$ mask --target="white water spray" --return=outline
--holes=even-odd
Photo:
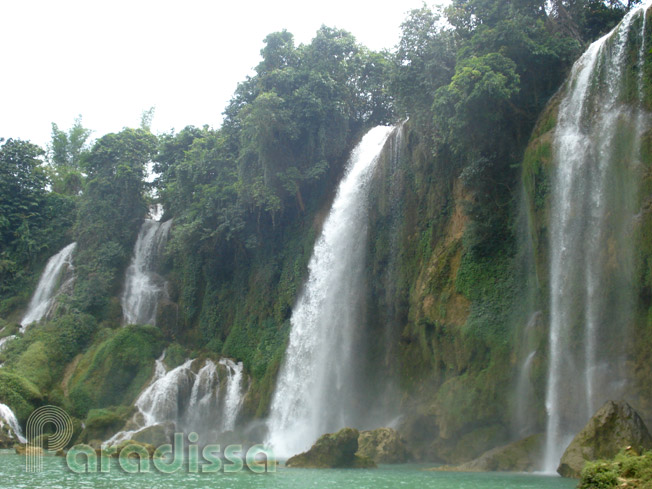
[[[32,323],[38,321],[50,313],[55,303],[55,299],[59,292],[69,287],[74,279],[72,272],[74,269],[72,263],[72,255],[76,247],[76,243],[71,243],[49,259],[43,272],[40,278],[36,289],[29,303],[28,308],[21,321],[21,332],[24,332],[27,326]]]
[[[549,366],[546,405],[548,416],[544,471],[554,474],[562,454],[574,435],[606,399],[620,397],[623,387],[622,358],[619,352],[631,308],[627,284],[631,258],[631,241],[627,227],[632,218],[633,203],[632,178],[638,157],[643,127],[640,110],[632,117],[632,108],[622,102],[623,79],[626,75],[628,40],[634,31],[632,27],[637,20],[644,20],[645,12],[652,3],[648,0],[643,7],[631,11],[613,31],[594,43],[574,65],[565,95],[561,101],[554,141],[555,172],[552,179],[550,231],[550,303]],[[639,67],[643,64],[642,47],[639,51]],[[629,146],[622,143],[633,133]]]
[[[349,425],[354,408],[351,404],[355,393],[352,343],[360,321],[359,302],[366,243],[366,206],[370,179],[375,165],[392,128],[388,127],[376,127],[368,132],[352,153],[345,175],[340,184],[329,215],[324,224],[322,232],[316,243],[309,265],[309,277],[294,309],[291,319],[291,332],[285,358],[279,374],[268,421],[268,442],[273,448],[277,457],[285,458],[305,450],[322,434]]]
[[[150,324],[155,325],[157,308],[160,300],[166,295],[166,284],[164,279],[156,273],[158,264],[172,224],[172,220],[162,223],[153,219],[146,219],[142,225],[134,248],[134,252],[131,263],[126,272],[124,289],[121,299],[121,303],[123,310],[123,324]]]

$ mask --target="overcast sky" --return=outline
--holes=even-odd
[[[78,114],[82,114],[84,126],[94,131],[94,138],[127,126],[138,127],[142,111],[154,106],[153,132],[166,132],[173,128],[179,130],[189,124],[220,126],[223,110],[239,82],[245,78],[259,62],[263,39],[269,33],[285,28],[294,34],[296,43],[308,43],[322,24],[348,30],[363,44],[373,49],[393,48],[398,41],[401,23],[409,10],[420,7],[424,0],[401,0],[394,2],[335,0],[319,2],[291,0],[248,1],[168,0],[14,0],[4,2],[0,11],[0,47],[2,51],[0,79],[0,136],[27,139],[44,146],[49,142],[52,121],[64,130],[69,128]]]

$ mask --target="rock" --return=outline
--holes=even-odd
[[[19,455],[25,456],[29,454],[33,456],[36,455],[44,455],[44,449],[39,446],[35,446],[24,444],[16,444],[14,447],[15,453]]]
[[[389,428],[380,428],[370,431],[361,431],[358,440],[358,448],[357,455],[373,460],[375,463],[390,464],[404,463],[412,459],[411,455],[404,440],[396,430]]]
[[[630,447],[640,453],[644,450],[652,448],[652,438],[643,421],[636,411],[624,401],[608,401],[591,419],[587,424],[573,440],[564,453],[557,471],[562,477],[579,478],[586,462],[601,459],[613,459],[622,448]]]
[[[412,413],[405,416],[398,429],[401,434],[412,450],[412,454],[416,461],[423,462],[433,462],[437,463],[445,461],[441,457],[439,453],[436,441],[440,439],[440,435],[435,416],[428,415],[417,413]]]
[[[13,433],[7,427],[3,426],[0,429],[0,449],[9,449],[13,447],[17,440],[13,435]]]
[[[123,449],[130,447],[136,446],[140,446],[145,448],[148,454],[149,458],[153,458],[155,452],[157,447],[150,444],[136,441],[132,440],[126,440],[116,445],[103,450],[101,449],[96,449],[96,453],[99,455],[103,452],[114,458],[118,458]],[[135,458],[139,456],[135,453],[129,453],[129,458]]]
[[[536,434],[510,444],[492,449],[488,451],[476,459],[457,466],[443,466],[434,468],[428,470],[447,471],[472,472],[506,471],[523,472],[528,472],[538,470],[543,457],[544,447],[544,434]]]
[[[312,447],[308,451],[290,458],[286,463],[286,467],[303,468],[371,468],[376,467],[375,461],[362,456],[356,455],[358,448],[358,439],[360,435],[357,429],[345,428],[336,433],[322,435]]]
[[[143,429],[139,431],[132,436],[132,440],[134,441],[152,445],[157,447],[162,445],[171,443],[174,432],[174,423],[163,423],[161,424],[157,424]]]
[[[449,440],[440,439],[435,441],[434,445],[438,450],[439,457],[452,465],[458,465],[475,460],[490,450],[499,447],[506,445],[509,441],[506,437],[507,430],[501,425],[491,425],[478,428]]]

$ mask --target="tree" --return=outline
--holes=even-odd
[[[8,139],[0,148],[0,297],[19,292],[22,278],[29,278],[39,263],[69,241],[68,232],[72,224],[75,206],[74,199],[47,190],[50,180],[43,163],[44,150],[29,142],[16,139]]]
[[[55,168],[67,167],[74,169],[79,169],[81,164],[81,158],[83,153],[88,150],[87,142],[92,132],[92,131],[83,127],[81,114],[75,120],[73,125],[67,132],[61,131],[56,123],[52,123],[52,131],[51,142],[48,148],[48,159]]]
[[[74,232],[78,245],[77,254],[79,258],[78,277],[75,286],[76,306],[82,311],[99,314],[118,285],[119,272],[125,265],[130,256],[140,224],[147,211],[145,199],[146,185],[144,178],[147,164],[154,158],[157,147],[157,137],[142,129],[125,129],[119,133],[108,134],[97,140],[84,161],[84,169],[88,176],[79,206],[79,210]]]

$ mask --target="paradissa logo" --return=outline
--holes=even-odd
[[[197,444],[199,437],[196,433],[190,433],[187,438],[190,443],[186,450],[183,433],[174,433],[174,444],[166,444],[157,448],[151,457],[145,446],[134,444],[126,444],[119,453],[118,459],[121,469],[128,473],[147,473],[152,471],[151,464],[159,472],[170,474],[183,469],[187,465],[188,473],[215,473],[222,470],[226,473],[243,471],[245,463],[250,471],[255,473],[276,472],[276,460],[271,450],[261,445],[254,445],[248,449],[244,461],[242,455],[244,448],[240,445],[228,445],[224,451],[224,462],[222,461],[220,445],[207,445],[201,449]],[[98,452],[88,445],[76,445],[67,452],[66,461],[70,470],[76,473],[109,473],[111,468],[110,458],[115,455],[117,447],[109,447]]]
[[[62,409],[56,406],[48,405],[37,409],[28,417],[26,428],[27,439],[26,452],[26,471],[31,472],[41,472],[43,468],[43,463],[42,458],[44,449],[55,451],[61,450],[66,447],[72,438],[73,434],[73,426],[72,421],[68,414]],[[54,432],[45,436],[44,429],[46,425],[50,425],[54,428]],[[47,446],[45,444],[47,439]]]

